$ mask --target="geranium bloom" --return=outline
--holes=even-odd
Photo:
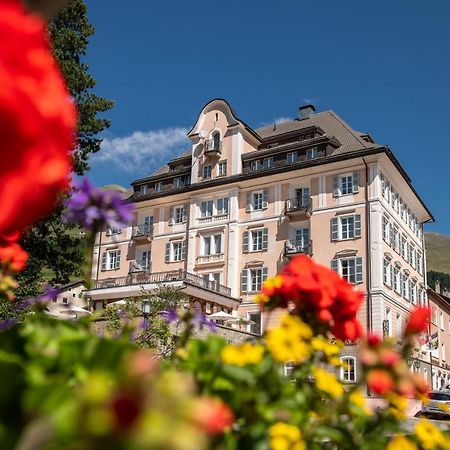
[[[339,277],[337,273],[326,267],[315,263],[311,258],[305,255],[294,257],[289,264],[285,266],[280,274],[273,278],[268,279],[264,284],[261,293],[256,299],[264,308],[273,309],[277,307],[287,308],[289,304],[294,306],[294,312],[307,322],[317,324],[318,331],[323,332],[330,330],[338,338],[344,340],[348,339],[354,341],[363,335],[363,329],[356,317],[357,312],[363,300],[363,293],[355,290],[351,284]]]
[[[394,382],[391,375],[387,371],[380,369],[376,369],[370,371],[367,376],[367,384],[370,389],[377,394],[381,395],[385,395],[394,388]]]
[[[2,264],[9,272],[14,273],[20,272],[25,267],[28,257],[28,253],[22,249],[20,245],[16,243],[10,243],[0,247],[0,260]]]
[[[412,311],[408,319],[405,330],[405,335],[419,334],[427,330],[431,312],[430,308],[428,307],[419,306]]]
[[[57,200],[58,194],[68,185],[68,178],[71,168],[71,151],[74,145],[76,122],[76,114],[75,107],[67,91],[63,79],[52,55],[45,29],[45,23],[39,16],[27,13],[21,1],[17,0],[0,1],[0,87],[0,130],[1,140],[0,147],[3,157],[0,169],[0,196],[2,207],[0,211],[0,240],[17,240],[24,229],[51,211]]]
[[[234,423],[234,415],[230,408],[224,403],[221,400],[213,398],[206,397],[204,398],[200,398],[195,404],[192,417],[202,430],[211,435],[216,435],[224,432]]]

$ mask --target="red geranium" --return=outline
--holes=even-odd
[[[425,331],[427,331],[430,318],[431,311],[429,307],[419,306],[412,311],[408,319],[405,330],[405,335],[419,334]]]
[[[356,316],[358,310],[363,300],[363,294],[355,290],[351,284],[339,277],[337,273],[326,267],[315,263],[311,258],[305,255],[294,257],[279,275],[281,282],[273,283],[267,283],[262,289],[263,298],[269,297],[276,300],[269,302],[270,307],[287,307],[290,303],[294,305],[294,312],[310,324],[317,323],[323,333],[329,330],[339,339],[354,341],[363,335],[363,330]]]
[[[200,426],[202,430],[211,435],[216,435],[225,432],[227,428],[231,426],[234,421],[234,415],[231,409],[224,403],[218,399],[206,397],[198,400],[195,404],[193,415],[194,421]]]
[[[387,371],[379,369],[375,369],[370,371],[367,376],[367,384],[370,389],[374,392],[379,395],[384,395],[390,391],[394,388],[394,381],[391,375]]]
[[[76,121],[75,107],[68,93],[60,72],[53,58],[45,28],[45,22],[38,16],[27,12],[19,0],[12,0],[0,3],[0,88],[0,148],[3,158],[0,170],[0,240],[16,240],[24,229],[51,211],[55,204],[59,192],[67,186],[71,165],[71,150],[74,144]]]
[[[28,253],[21,248],[17,243],[12,243],[4,246],[0,246],[0,261],[4,267],[5,265],[9,271],[13,273],[19,272],[24,269],[28,258]]]

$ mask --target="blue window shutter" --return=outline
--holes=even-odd
[[[248,271],[247,269],[243,269],[241,273],[241,292],[247,292],[248,288]]]
[[[165,252],[165,262],[168,263],[170,262],[170,246],[171,246],[170,242],[168,243],[166,243]]]
[[[244,253],[249,251],[249,232],[247,231],[246,230],[243,234],[243,251]]]
[[[361,215],[356,213],[354,221],[355,227],[354,233],[355,237],[361,237],[361,232],[362,228],[361,221]]]
[[[262,249],[263,250],[267,250],[268,248],[268,229],[266,228],[264,228],[263,231]]]
[[[335,217],[330,220],[331,225],[331,240],[334,241],[338,240],[339,239],[338,228],[338,220],[340,220],[336,217]]]
[[[353,172],[352,181],[352,185],[353,183],[352,189],[353,193],[355,193],[359,192],[359,172]]]
[[[107,252],[103,252],[102,255],[101,270],[104,271],[105,271],[107,267],[106,268],[107,260]]]
[[[338,176],[334,176],[333,179],[333,197],[338,197],[340,193],[339,184],[339,178]]]

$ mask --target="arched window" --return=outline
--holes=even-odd
[[[213,137],[212,135],[214,149],[219,149],[220,145],[220,133],[218,132],[214,132]]]
[[[355,357],[349,356],[345,356],[340,358],[341,362],[340,377],[342,382],[356,382],[356,361]]]

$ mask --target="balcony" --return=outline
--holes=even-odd
[[[153,226],[149,224],[143,224],[135,226],[134,226],[132,230],[132,240],[137,243],[146,243],[151,241],[153,236]]]
[[[222,264],[225,262],[225,258],[223,253],[219,254],[205,255],[199,256],[197,257],[196,262],[197,265],[207,265]]]
[[[289,217],[298,219],[305,218],[309,217],[312,213],[312,199],[310,198],[301,197],[297,198],[287,199],[285,202],[285,207],[284,214]]]
[[[151,264],[143,265],[138,263],[134,261],[131,261],[129,265],[129,274],[149,273],[151,272]]]
[[[205,149],[204,151],[205,155],[212,156],[220,156],[222,152],[222,141],[220,140],[210,139],[205,142]]]
[[[198,219],[199,223],[210,223],[223,221],[229,219],[229,213],[225,213],[227,214],[220,214],[212,216],[199,217]]]
[[[312,255],[312,241],[296,240],[289,240],[285,243],[284,250],[284,256],[287,257],[293,256],[299,254],[303,254]]]

